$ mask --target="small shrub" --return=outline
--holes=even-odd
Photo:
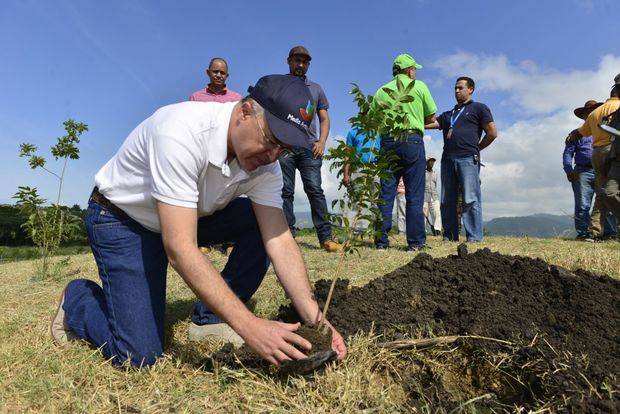
[[[53,264],[50,259],[57,251],[62,241],[67,240],[77,235],[80,231],[80,219],[68,209],[60,205],[67,164],[69,160],[79,159],[79,151],[78,146],[81,134],[89,129],[86,124],[69,119],[63,123],[66,134],[58,138],[56,144],[51,147],[52,156],[57,160],[62,160],[62,172],[57,173],[47,168],[45,158],[37,154],[37,147],[29,143],[21,143],[19,156],[28,159],[29,166],[33,169],[39,168],[52,175],[58,179],[58,189],[56,203],[46,206],[47,199],[41,198],[36,187],[20,186],[13,198],[17,199],[17,205],[26,221],[22,226],[26,229],[28,236],[38,248],[41,259],[35,278],[39,279],[58,278],[68,263],[63,259]]]

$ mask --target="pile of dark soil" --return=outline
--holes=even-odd
[[[585,271],[571,272],[538,259],[504,255],[484,249],[468,255],[465,245],[460,245],[457,255],[436,259],[423,252],[408,264],[361,287],[349,288],[347,280],[338,280],[330,310],[329,320],[345,336],[373,330],[389,340],[420,336],[421,331],[435,335],[475,335],[511,341],[511,345],[479,339],[464,338],[451,346],[452,352],[411,352],[401,374],[411,382],[410,392],[412,406],[429,405],[440,411],[455,408],[465,400],[482,395],[487,396],[473,404],[480,408],[487,406],[512,410],[516,407],[563,409],[576,412],[620,411],[620,281]],[[322,279],[315,286],[317,299],[322,302],[327,295],[330,282]],[[297,317],[290,306],[280,310],[280,319],[293,322]]]

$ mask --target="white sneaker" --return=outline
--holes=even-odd
[[[77,335],[71,329],[65,321],[65,313],[63,308],[65,297],[66,285],[60,297],[58,306],[56,311],[52,318],[50,326],[50,333],[56,345],[60,347],[66,347],[70,342],[78,339]]]
[[[236,347],[240,347],[244,344],[244,340],[226,323],[198,325],[192,322],[191,321],[188,330],[189,341],[202,341],[208,339],[219,339],[231,343]]]

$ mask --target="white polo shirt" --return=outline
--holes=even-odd
[[[282,208],[282,175],[278,161],[261,167],[249,174],[241,169],[236,159],[227,164],[227,136],[232,111],[236,103],[184,102],[160,108],[131,132],[117,153],[96,173],[95,184],[105,197],[150,231],[161,232],[156,206],[156,200],[172,205],[197,209],[198,217],[207,216],[223,208],[235,198],[244,195],[257,204]]]

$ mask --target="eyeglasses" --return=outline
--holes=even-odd
[[[281,143],[276,140],[275,137],[269,137],[265,132],[258,119],[255,112],[253,112],[254,119],[255,119],[258,126],[263,136],[263,138],[273,146],[273,149],[277,149],[279,153],[279,158],[286,158],[292,155],[292,150],[286,147]]]

